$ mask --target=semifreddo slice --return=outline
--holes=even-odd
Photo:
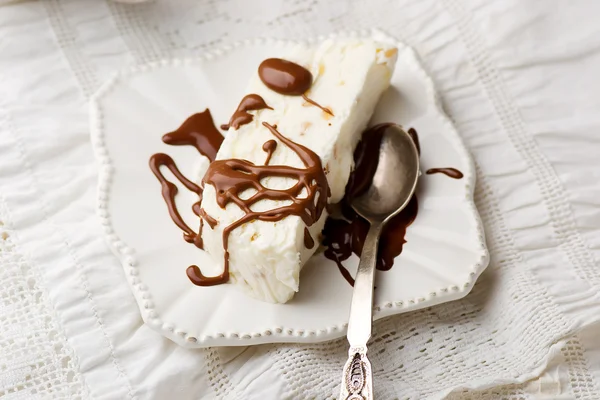
[[[194,284],[205,285],[219,283],[229,278],[253,297],[270,302],[283,303],[291,299],[299,287],[299,276],[301,268],[318,247],[327,214],[325,205],[340,202],[353,165],[353,151],[382,93],[388,88],[397,53],[392,45],[362,39],[332,40],[324,42],[314,50],[300,47],[278,59],[265,60],[250,83],[245,96],[230,120],[229,130],[217,155],[203,179],[204,190],[200,214],[204,220],[202,235],[205,249],[215,260],[223,265],[223,276],[204,276],[200,268],[190,267],[188,275]]]

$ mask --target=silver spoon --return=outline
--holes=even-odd
[[[409,135],[397,125],[392,124],[384,130],[381,142],[378,165],[371,184],[367,191],[355,199],[352,204],[355,211],[371,224],[363,246],[362,253],[355,280],[347,333],[347,338],[350,345],[349,356],[344,368],[340,400],[373,400],[373,388],[371,364],[367,357],[367,343],[371,336],[373,300],[373,288],[376,266],[379,237],[384,226],[390,219],[406,207],[415,190],[419,174],[419,156],[417,148]]]

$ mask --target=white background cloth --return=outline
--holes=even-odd
[[[302,38],[344,29],[379,28],[414,47],[437,85],[445,108],[475,158],[478,175],[476,201],[482,217],[492,258],[490,266],[466,299],[377,322],[371,348],[377,399],[600,399],[600,391],[600,101],[600,48],[599,1],[441,0],[382,0],[376,1],[162,0],[134,5],[78,0],[22,1],[0,7],[0,396],[9,399],[91,398],[106,399],[335,399],[347,346],[343,339],[316,345],[267,345],[248,348],[218,348],[194,350],[181,349],[144,326],[117,259],[108,251],[95,211],[97,169],[90,146],[87,103],[90,95],[118,68],[164,58],[196,55],[235,40],[256,37]]]

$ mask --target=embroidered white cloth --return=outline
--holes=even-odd
[[[437,86],[446,110],[475,158],[478,174],[476,200],[484,223],[493,261],[469,295],[463,300],[377,322],[371,350],[377,399],[599,399],[600,395],[600,164],[598,157],[600,146],[600,31],[598,2],[490,0],[411,0],[348,1],[336,0],[258,1],[159,0],[138,4],[121,4],[111,1],[46,0],[12,2],[0,8],[0,397],[11,399],[93,398],[98,399],[330,399],[337,397],[341,366],[346,358],[346,342],[341,340],[315,345],[268,345],[246,348],[181,349],[143,325],[117,259],[108,250],[95,211],[97,169],[90,145],[87,102],[90,95],[118,68],[164,58],[194,55],[232,41],[261,36],[301,38],[343,29],[379,28],[414,47]]]

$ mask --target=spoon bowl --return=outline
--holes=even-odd
[[[396,124],[392,124],[384,128],[380,145],[377,167],[373,176],[371,184],[367,190],[353,200],[352,205],[356,212],[369,221],[385,221],[392,217],[405,208],[415,190],[419,173],[419,156],[417,148],[409,134]]]
[[[379,239],[382,229],[386,222],[405,208],[414,193],[419,175],[419,152],[410,135],[397,125],[390,124],[382,127],[377,166],[370,169],[372,176],[366,187],[361,187],[360,193],[355,194],[352,203],[353,209],[371,224],[362,248],[361,257],[355,280],[349,319],[347,337],[350,346],[348,360],[345,365],[343,374],[340,399],[351,400],[373,400],[373,385],[371,364],[367,357],[367,343],[371,336],[373,299],[373,287]]]

